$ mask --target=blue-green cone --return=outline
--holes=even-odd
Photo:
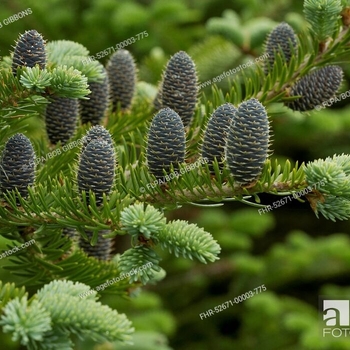
[[[174,110],[181,118],[185,127],[189,126],[190,124],[196,108],[198,93],[198,79],[195,64],[189,55],[183,51],[179,51],[171,57],[166,66],[161,84],[161,91],[158,98],[161,97],[161,102],[160,106],[163,108],[168,107]]]
[[[206,159],[210,170],[214,172],[212,164],[216,158],[220,168],[222,170],[224,163],[226,142],[228,130],[237,110],[231,103],[225,103],[217,108],[213,113],[210,118],[204,134],[202,149],[201,155],[203,159]]]
[[[90,243],[91,237],[92,239],[93,233],[90,231],[86,231],[86,234],[89,239],[89,241],[84,240],[81,236],[79,243],[80,248],[85,251],[86,254],[100,260],[108,260],[111,258],[111,254],[113,242],[112,238],[105,238],[101,236],[104,235],[110,232],[109,230],[101,230],[98,234],[98,238],[97,242],[93,247]]]
[[[76,239],[74,238],[78,237],[78,233],[77,232],[74,228],[69,228],[67,227],[62,230],[62,235],[67,236],[71,239]]]
[[[81,152],[82,152],[86,149],[87,144],[94,140],[100,140],[105,141],[112,147],[114,147],[113,139],[112,139],[111,135],[107,129],[103,126],[99,125],[94,125],[96,126],[91,127],[86,134],[83,139],[82,147]]]
[[[38,65],[40,69],[44,69],[46,65],[46,60],[45,43],[41,34],[40,34],[35,30],[29,30],[20,36],[16,43],[14,50],[12,64],[12,71],[14,75],[16,75],[18,67],[33,67],[36,65]]]
[[[110,58],[107,64],[106,68],[108,76],[110,87],[110,97],[113,104],[113,110],[117,110],[116,109],[119,102],[122,110],[126,110],[130,108],[135,91],[136,83],[136,65],[133,57],[129,51],[122,49],[115,52]]]
[[[51,102],[47,105],[45,113],[45,118],[46,128],[47,134],[49,139],[52,144],[56,144],[60,141],[63,145],[74,135],[77,125],[79,110],[78,112],[79,104],[78,99],[74,98],[54,97]]]
[[[288,96],[302,96],[298,99],[285,104],[294,111],[308,111],[313,109],[318,106],[321,106],[323,102],[327,102],[331,98],[335,96],[341,84],[343,77],[343,71],[341,67],[333,65],[331,65],[316,70],[302,78],[293,85]]]
[[[184,126],[180,117],[177,113],[169,108],[163,108],[155,115],[151,123],[148,135],[148,140],[146,152],[147,163],[149,170],[155,177],[160,178],[164,177],[163,170],[165,170],[168,174],[170,171],[171,165],[173,165],[174,169],[177,169],[179,163],[183,163],[185,159],[185,142],[186,142]]]
[[[0,187],[2,192],[17,189],[22,197],[26,197],[28,194],[28,186],[34,185],[35,173],[35,155],[34,150],[30,141],[26,136],[20,133],[17,133],[6,142],[2,155],[0,163]]]
[[[297,53],[296,49],[297,43],[296,35],[293,29],[289,24],[283,22],[276,27],[276,28],[272,30],[267,39],[265,46],[265,52],[269,55],[266,61],[265,68],[266,75],[273,66],[275,59],[275,54],[280,53],[284,56],[284,60],[287,64],[289,62],[293,54],[295,55]]]
[[[89,98],[88,100],[82,99],[80,101],[80,113],[82,125],[90,122],[93,125],[99,125],[101,122],[105,114],[108,107],[109,101],[109,85],[107,73],[103,83],[99,83],[95,82],[89,83],[89,88],[91,92],[87,97]]]
[[[235,181],[242,186],[248,186],[255,183],[261,174],[263,166],[268,156],[269,140],[269,123],[267,113],[263,105],[257,100],[253,98],[247,101],[242,102],[238,108],[230,127],[227,135],[226,150],[226,160],[231,173]]]
[[[84,150],[81,154],[78,169],[78,174],[77,178],[79,191],[86,190],[87,201],[89,205],[89,190],[91,190],[95,195],[97,205],[101,205],[103,201],[103,194],[109,195],[114,181],[115,171],[115,152],[113,147],[108,142],[101,140],[93,140],[89,142]]]

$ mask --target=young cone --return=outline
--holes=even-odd
[[[153,118],[148,134],[148,142],[146,152],[147,164],[151,173],[158,178],[162,178],[164,175],[163,170],[170,173],[171,165],[176,169],[178,168],[178,164],[184,162],[185,156],[185,132],[183,124],[179,115],[174,111],[169,108],[163,108]]]
[[[78,170],[78,174],[77,178],[79,191],[85,190],[88,204],[90,203],[89,190],[90,190],[95,194],[96,204],[101,205],[103,201],[103,193],[108,194],[111,190],[114,181],[115,171],[115,152],[113,147],[108,142],[101,140],[93,140],[87,144],[87,145],[83,152],[81,153]]]
[[[109,85],[107,73],[103,83],[97,83],[95,82],[89,83],[89,88],[91,92],[87,97],[90,99],[86,100],[84,99],[80,100],[81,120],[82,124],[85,124],[89,122],[93,125],[99,125],[104,116],[106,111],[108,107],[109,99]]]
[[[226,161],[235,181],[242,186],[248,186],[254,184],[261,174],[263,166],[268,156],[269,138],[269,124],[266,111],[263,105],[257,100],[253,98],[242,103],[238,108],[228,132],[226,146]]]
[[[285,62],[288,63],[294,53],[295,56],[296,52],[297,42],[296,35],[293,29],[289,24],[283,22],[276,27],[276,28],[272,30],[267,39],[265,46],[265,52],[269,55],[264,68],[266,75],[273,66],[275,59],[275,53],[281,53],[284,57]]]
[[[51,143],[54,144],[58,143],[59,141],[64,145],[74,134],[76,129],[77,123],[79,102],[76,98],[55,97],[46,107],[45,115],[46,129],[48,137]]]
[[[208,165],[211,172],[215,172],[212,164],[216,158],[220,168],[222,170],[224,162],[226,141],[228,130],[237,110],[231,103],[225,103],[217,108],[213,113],[210,118],[204,134],[202,149],[201,155],[203,159],[207,159]]]
[[[103,126],[99,125],[94,125],[96,126],[91,127],[85,136],[84,135],[83,142],[81,152],[82,152],[86,149],[87,144],[94,140],[98,140],[105,141],[112,147],[114,147],[113,141],[111,135],[107,129]]]
[[[35,177],[35,155],[34,150],[30,141],[26,136],[20,133],[17,133],[6,142],[0,163],[0,187],[2,192],[17,189],[22,197],[26,197],[28,195],[28,191],[27,187],[33,185]]]
[[[320,106],[331,98],[334,97],[340,86],[343,78],[343,72],[341,67],[337,66],[327,66],[320,69],[318,69],[302,78],[291,88],[289,96],[302,96],[298,99],[285,104],[294,111],[308,111]]]
[[[42,36],[35,30],[30,30],[22,34],[17,41],[14,49],[12,65],[12,71],[14,75],[16,75],[18,67],[34,67],[37,63],[40,69],[44,69],[46,65],[45,43]]]
[[[159,95],[161,98],[161,105],[163,108],[168,107],[174,110],[181,118],[185,127],[190,125],[197,104],[198,88],[198,81],[195,64],[189,55],[185,51],[180,51],[171,57],[166,67],[161,84],[161,91]]]
[[[136,81],[136,67],[134,59],[130,52],[126,50],[122,49],[116,51],[111,57],[107,64],[106,68],[108,76],[110,87],[110,95],[113,105],[113,110],[115,111],[119,102],[122,110],[126,110],[130,108],[135,91]]]
[[[102,230],[98,232],[98,239],[95,245],[93,247],[90,243],[91,237],[92,239],[93,233],[90,231],[86,231],[86,234],[89,239],[89,241],[84,240],[81,236],[79,243],[80,248],[84,250],[86,254],[100,260],[109,260],[111,256],[112,246],[113,242],[111,238],[104,238],[103,235],[108,233],[111,231],[107,230]]]

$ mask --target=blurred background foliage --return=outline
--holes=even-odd
[[[218,208],[203,209],[188,206],[168,214],[169,218],[185,218],[212,233],[222,247],[221,259],[213,264],[205,265],[179,258],[175,259],[162,252],[162,266],[167,272],[167,276],[162,282],[135,292],[132,301],[105,296],[102,301],[127,314],[136,327],[134,346],[117,347],[112,344],[93,345],[78,343],[78,349],[90,350],[137,349],[225,350],[229,349],[256,350],[350,349],[350,340],[345,338],[331,340],[321,337],[318,322],[318,296],[325,295],[336,297],[350,297],[350,243],[348,222],[330,222],[323,218],[317,219],[307,204],[293,199],[289,204],[260,216],[257,210],[234,203]],[[165,64],[171,55],[180,50],[186,50],[197,64],[200,82],[204,82],[261,55],[266,34],[278,23],[286,20],[299,34],[306,26],[302,13],[303,1],[281,0],[100,0],[1,0],[0,5],[0,21],[31,7],[32,14],[2,27],[0,31],[0,56],[7,56],[19,34],[30,29],[37,29],[47,41],[63,39],[76,41],[86,46],[92,55],[146,30],[150,35],[127,47],[136,58],[139,71],[139,91],[151,89],[153,96]],[[274,158],[305,162],[339,153],[350,153],[350,117],[349,100],[344,100],[322,111],[303,114],[289,110],[279,104],[269,106],[274,136]],[[266,285],[267,291],[201,321],[199,314],[262,284]],[[342,91],[348,90],[350,73],[349,57],[343,57],[338,61],[346,73]],[[19,349],[6,334],[0,334],[1,349]],[[217,84],[225,93],[234,75]],[[279,197],[260,195],[263,204],[271,204]],[[17,281],[2,269],[0,279]],[[200,90],[210,100],[211,86]],[[6,240],[2,238],[0,248],[6,249]],[[1,266],[8,262],[0,260]]]

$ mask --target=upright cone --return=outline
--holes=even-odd
[[[151,173],[158,178],[162,178],[164,175],[163,170],[169,172],[172,164],[175,170],[178,168],[178,164],[184,162],[185,156],[185,144],[186,140],[184,127],[180,117],[177,113],[169,108],[164,108],[157,113],[152,120],[148,135],[148,140],[146,152],[147,164]]]
[[[295,55],[296,53],[297,42],[296,35],[293,29],[289,24],[283,22],[276,27],[276,28],[272,30],[267,39],[265,46],[265,52],[269,55],[265,65],[265,73],[267,74],[272,67],[274,63],[275,59],[275,54],[278,53],[282,54],[286,63],[289,62],[293,54]]]
[[[94,140],[98,140],[107,142],[111,147],[114,147],[113,140],[110,133],[109,132],[104,126],[98,125],[94,125],[96,126],[91,127],[86,134],[83,139],[83,142],[81,152],[82,152],[86,149],[87,144]]]
[[[102,204],[103,200],[103,194],[109,194],[113,185],[115,174],[115,152],[113,147],[105,141],[101,140],[93,140],[89,142],[84,150],[81,154],[78,169],[78,178],[77,176],[79,190],[82,191],[85,189],[88,203],[90,203],[89,190],[91,190],[95,195],[96,203],[98,206]]]
[[[40,69],[44,69],[46,65],[45,43],[41,34],[40,34],[35,30],[29,30],[20,36],[16,43],[13,55],[12,67],[12,71],[14,75],[16,75],[18,67],[33,67],[38,64]]]
[[[116,51],[111,57],[107,64],[106,68],[108,76],[110,87],[110,94],[111,100],[113,104],[113,110],[116,110],[118,104],[120,103],[121,109],[126,110],[131,107],[132,99],[134,95],[136,86],[136,65],[133,57],[129,51],[122,49]]]
[[[161,91],[158,98],[161,98],[161,102],[157,104],[163,108],[168,107],[174,110],[181,118],[185,127],[189,126],[193,117],[197,102],[198,92],[198,81],[195,64],[189,55],[183,51],[179,51],[171,57],[167,64],[161,84]]]
[[[51,143],[54,144],[58,143],[59,141],[64,145],[74,134],[77,126],[78,116],[78,111],[79,103],[76,98],[54,97],[51,102],[47,105],[45,113],[45,117],[46,129],[48,137]]]
[[[248,187],[257,181],[262,171],[263,166],[268,156],[269,140],[269,123],[266,111],[263,105],[257,100],[253,98],[240,104],[238,108],[232,123],[231,123],[227,137],[226,148],[226,161],[235,181],[242,186]]]
[[[207,158],[208,165],[211,172],[214,172],[213,166],[212,164],[216,159],[219,165],[220,169],[222,169],[224,164],[225,150],[227,135],[229,128],[237,110],[231,103],[225,103],[217,108],[213,113],[210,118],[204,134],[202,149],[201,155],[203,159]]]
[[[89,88],[91,92],[87,97],[90,99],[86,100],[84,99],[80,100],[80,112],[82,125],[90,122],[93,125],[99,125],[101,122],[105,114],[108,107],[109,99],[109,85],[107,73],[103,83],[99,83],[95,82],[89,83]]]
[[[104,238],[103,235],[109,233],[109,230],[102,230],[98,232],[98,239],[95,245],[93,247],[90,243],[93,235],[92,231],[86,231],[86,234],[89,240],[87,241],[80,237],[79,244],[80,248],[84,250],[87,255],[95,258],[101,260],[110,260],[113,242],[111,238]]]
[[[33,185],[35,177],[35,155],[34,150],[30,141],[25,135],[18,133],[8,139],[5,145],[4,151],[3,151],[0,163],[0,187],[2,192],[17,189],[22,197],[26,197],[28,194],[28,186]]]

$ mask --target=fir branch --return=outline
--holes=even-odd
[[[153,282],[157,279],[158,274],[161,270],[159,263],[161,259],[155,251],[150,248],[146,246],[139,245],[139,246],[134,247],[127,250],[120,256],[118,264],[122,274],[126,274],[130,275],[130,282],[136,282],[141,281],[142,284]]]
[[[21,345],[30,346],[37,342],[41,342],[45,333],[52,329],[51,324],[51,318],[49,313],[38,300],[33,300],[28,306],[28,301],[26,296],[20,298],[16,297],[5,306],[3,311],[4,313],[0,321],[0,325],[3,325],[3,331],[6,333],[13,332],[12,339],[14,341],[20,341]]]
[[[213,262],[218,259],[217,255],[220,253],[221,249],[220,247],[210,234],[203,229],[194,224],[189,224],[187,221],[177,220],[167,223],[164,229],[155,235],[160,245],[163,249],[167,249],[172,252],[177,256],[182,256],[190,259],[197,258],[200,262],[205,263],[208,261]]]
[[[78,284],[74,284],[79,288],[74,291],[74,285],[69,281],[54,281],[37,293],[37,296],[39,301],[50,314],[54,324],[83,338],[89,338],[99,342],[110,341],[121,341],[126,343],[130,343],[131,335],[134,330],[131,326],[131,322],[126,318],[125,314],[120,314],[115,310],[110,309],[109,307],[89,298],[81,298],[78,293],[82,291],[85,287]]]
[[[17,297],[20,299],[26,295],[25,287],[17,288],[14,283],[9,283],[3,284],[2,280],[1,282],[0,280],[0,310],[11,300],[16,298]]]
[[[56,41],[51,41],[46,44],[47,57],[48,61],[52,63],[61,64],[60,62],[67,56],[88,56],[89,52],[87,48],[81,44],[73,41],[67,40],[54,40]]]
[[[62,349],[73,350],[73,345],[69,338],[71,333],[76,334],[83,339],[92,339],[99,342],[110,341],[119,341],[125,343],[130,343],[131,335],[134,330],[131,326],[131,322],[124,316],[97,301],[95,291],[83,298],[79,297],[81,293],[85,293],[90,289],[85,285],[68,281],[53,281],[45,286],[28,303],[26,295],[20,298],[16,297],[6,305],[0,323],[3,327],[4,332],[11,332],[13,341],[20,341],[21,345],[26,345],[30,350],[39,349]]]
[[[166,220],[164,216],[160,211],[149,205],[144,209],[144,203],[140,204],[136,204],[124,209],[121,213],[121,218],[122,230],[126,231],[130,234],[134,236],[142,235],[147,239],[151,238],[152,234],[155,234],[165,226]]]
[[[44,93],[46,87],[50,86],[51,74],[45,69],[41,69],[37,66],[36,66],[32,68],[29,67],[25,69],[24,70],[20,77],[20,81],[22,85],[28,89],[33,89],[35,92]]]
[[[22,85],[18,79],[14,77],[11,71],[7,69],[0,69],[0,77],[1,81],[0,86],[0,114],[2,118],[8,118],[31,117],[40,113],[40,107],[45,105],[48,103],[46,99],[40,96],[33,90],[29,90]]]
[[[350,218],[350,156],[343,154],[316,160],[307,164],[304,170],[308,184],[316,190],[306,196],[317,217],[320,212],[325,217],[333,221],[340,220],[345,220]]]
[[[50,89],[50,93],[58,97],[78,98],[82,98],[89,94],[90,90],[88,88],[88,81],[86,77],[78,70],[72,67],[68,67],[64,65],[62,66],[58,66],[51,71],[52,77]]]
[[[292,56],[288,66],[283,60],[281,55],[276,55],[275,60],[276,62],[269,74],[265,76],[262,68],[258,65],[254,66],[254,69],[247,69],[241,72],[240,79],[235,78],[232,82],[232,88],[230,89],[228,98],[219,98],[218,94],[220,90],[213,86],[214,91],[212,99],[215,107],[225,102],[230,102],[234,104],[238,104],[244,99],[256,98],[265,105],[275,102],[283,102],[288,100],[288,91],[291,85],[299,79],[307,74],[315,67],[320,67],[334,60],[335,51],[339,57],[350,51],[350,46],[348,45],[350,38],[350,28],[344,26],[334,39],[325,47],[320,49],[317,42],[313,41],[307,33],[302,33],[299,37],[299,42],[298,51],[295,56]],[[245,94],[242,96],[242,85],[245,86]]]
[[[336,30],[338,25],[338,21],[340,18],[340,14],[342,10],[342,5],[341,0],[304,0],[304,11],[305,19],[309,22],[311,30],[317,39],[322,42],[326,40],[327,38],[332,37]]]

